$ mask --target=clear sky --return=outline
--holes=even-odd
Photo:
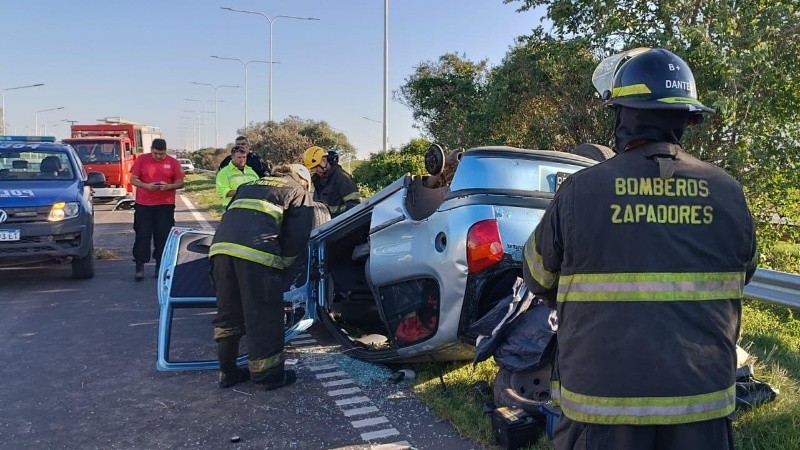
[[[273,121],[289,116],[326,121],[338,130],[345,132],[362,157],[382,148],[382,124],[364,119],[383,120],[383,0],[79,0],[3,0],[0,4],[0,89],[38,83],[45,86],[5,92],[6,120],[10,132],[33,135],[36,111],[65,106],[63,110],[38,113],[38,126],[63,139],[70,129],[63,119],[95,124],[97,118],[116,116],[161,128],[170,148],[191,148],[192,124],[199,111],[214,111],[214,87],[193,85],[192,81],[217,85],[241,85],[239,89],[219,88],[217,107],[220,146],[232,141],[244,121],[244,68],[240,62],[213,60],[210,55],[248,60],[269,60],[269,22],[261,16],[220,10],[220,6],[262,12],[268,16],[287,15],[320,18],[319,22],[276,18],[273,28],[273,75]],[[420,135],[407,108],[390,98],[420,62],[434,60],[446,52],[464,53],[471,60],[488,59],[491,65],[499,64],[516,36],[527,34],[540,23],[540,12],[516,13],[516,4],[506,5],[500,0],[389,0],[389,144],[397,147]],[[253,63],[248,66],[248,121],[265,121],[268,116],[268,64]],[[200,127],[200,144],[214,145],[214,114],[203,114],[209,119]]]

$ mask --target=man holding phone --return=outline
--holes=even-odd
[[[144,276],[144,265],[150,261],[152,248],[152,255],[156,263],[155,273],[157,277],[164,246],[169,232],[174,225],[175,191],[184,185],[184,174],[177,159],[168,155],[166,141],[159,138],[153,140],[150,153],[141,154],[137,157],[131,170],[132,184],[136,186],[134,223],[135,239],[132,252],[135,262],[135,281],[141,281]]]

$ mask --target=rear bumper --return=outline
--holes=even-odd
[[[87,213],[82,216],[60,222],[44,223],[3,223],[2,229],[20,229],[20,241],[0,241],[0,263],[7,265],[17,261],[23,262],[31,260],[39,260],[63,257],[81,257],[86,256],[92,247],[93,217]]]

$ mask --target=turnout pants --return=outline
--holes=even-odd
[[[555,450],[702,450],[734,450],[734,445],[731,420],[726,417],[707,421],[673,425],[600,425],[577,422],[562,416],[556,428],[553,441]]]
[[[171,204],[150,206],[135,204],[134,223],[135,239],[133,249],[133,257],[137,262],[146,263],[150,261],[151,257],[151,241],[153,244],[152,256],[156,261],[160,261],[167,238],[170,230],[175,224],[174,215],[175,205]]]
[[[217,296],[217,316],[214,320],[214,338],[218,343],[228,339],[237,340],[246,333],[249,358],[248,365],[252,381],[257,382],[262,381],[271,375],[281,374],[284,369],[284,321],[281,271],[263,265],[226,255],[216,255],[211,258],[212,274],[215,283]]]

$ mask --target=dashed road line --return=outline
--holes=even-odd
[[[374,412],[379,412],[378,408],[374,406],[366,406],[358,408],[346,410],[342,410],[346,417],[350,417],[358,415],[368,414]]]
[[[337,372],[333,372],[318,374],[316,376],[317,379],[331,378],[336,377],[344,377],[348,374],[342,371],[335,371]]]
[[[361,428],[369,426],[372,426],[380,424],[388,423],[390,421],[386,417],[382,416],[377,416],[379,417],[374,417],[366,419],[358,420],[351,422],[352,426],[356,428]]]
[[[400,434],[398,430],[394,428],[390,428],[386,429],[380,430],[364,433],[361,433],[362,440],[367,441],[384,438],[392,436],[395,436]]]
[[[324,387],[332,387],[345,385],[350,384],[354,384],[354,381],[351,379],[341,379],[343,380],[339,380],[327,382],[323,382],[322,385]]]
[[[370,402],[371,400],[367,397],[363,396],[359,396],[357,397],[353,397],[346,399],[338,400],[334,402],[338,406],[352,405],[353,404]]]
[[[349,395],[361,392],[361,389],[357,387],[350,387],[352,388],[347,388],[330,391],[328,391],[328,395],[331,396]]]

